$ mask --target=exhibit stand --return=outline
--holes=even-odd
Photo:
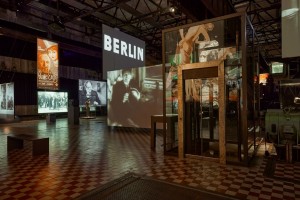
[[[79,108],[78,106],[74,106],[72,105],[68,107],[68,122],[69,124],[73,124],[74,125],[79,124]]]
[[[46,119],[47,124],[51,124],[56,123],[56,115],[54,114],[47,114]]]

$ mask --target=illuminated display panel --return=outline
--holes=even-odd
[[[90,101],[90,107],[105,106],[107,103],[106,83],[107,82],[102,81],[86,80],[80,79],[79,82],[79,106],[81,107],[85,107],[85,103],[87,100],[88,98]]]
[[[122,32],[119,30],[102,24],[102,38],[103,44],[102,53],[103,79],[106,80],[106,76],[108,71],[117,70],[128,68],[145,66],[145,43],[144,41]]]
[[[269,76],[269,73],[262,73],[264,74],[259,74],[259,84],[266,85],[267,84],[267,80]]]
[[[47,91],[38,91],[38,113],[61,113],[68,112],[68,94],[67,92]]]
[[[277,62],[273,62],[271,65],[271,73],[276,75],[277,74],[283,74],[284,72],[284,64],[282,63]]]
[[[14,115],[14,83],[2,83],[4,84],[0,84],[1,91],[0,92],[0,114],[10,115]]]
[[[37,41],[37,88],[41,89],[54,90],[58,90],[59,88],[59,78],[58,74],[59,60],[58,48],[58,44],[54,42],[38,38]]]

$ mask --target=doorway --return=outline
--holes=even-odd
[[[193,156],[211,158],[218,160],[222,163],[226,163],[225,134],[225,113],[224,109],[225,105],[224,100],[224,73],[223,62],[220,63],[216,62],[210,62],[206,63],[202,63],[183,65],[180,74],[182,74],[179,84],[182,84],[181,101],[179,105],[181,108],[179,114],[179,125],[179,137],[182,130],[183,152],[183,156]]]
[[[185,123],[184,121],[185,129],[185,140],[186,154],[197,155],[209,157],[219,158],[219,150],[218,115],[219,109],[218,98],[219,94],[218,87],[218,77],[203,78],[199,78],[195,79],[184,79],[185,89],[185,106],[184,104],[185,110],[184,115]]]

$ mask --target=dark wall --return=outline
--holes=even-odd
[[[32,42],[21,40],[15,38],[7,37],[2,35],[0,38],[0,55],[36,61],[37,57],[37,42]],[[88,69],[96,71],[101,72],[102,61],[100,57],[96,57],[76,52],[76,49],[72,50],[59,48],[60,65],[76,67]],[[50,40],[52,41],[60,43],[54,40]],[[99,50],[100,53],[100,49]]]
[[[65,78],[61,78],[59,79],[60,83],[60,91],[68,92],[68,98],[71,99],[78,100],[78,80],[67,79]]]
[[[37,105],[37,84],[36,75],[34,74],[28,74],[16,73],[4,71],[0,72],[0,77],[1,83],[14,82],[15,100],[15,105]],[[60,83],[60,87],[59,91],[68,92],[68,98],[77,100],[78,98],[78,80],[74,80],[62,78],[59,79]]]
[[[15,100],[15,105],[36,105],[37,103],[37,90],[36,75],[34,74],[28,74],[16,73],[5,71],[1,71],[0,76],[1,83],[14,82]]]
[[[15,73],[8,71],[3,71],[0,68],[0,83],[14,82],[15,92],[15,105],[37,105],[37,79],[36,74]],[[4,35],[0,35],[0,55],[3,56],[12,57],[29,60],[36,61],[37,57],[37,43],[35,42],[26,41],[10,37]],[[76,52],[76,49],[72,50],[60,48],[59,53],[60,61],[60,65],[67,66],[89,69],[94,71],[101,72],[102,61],[100,57],[91,56],[84,54]],[[68,98],[78,100],[78,80],[67,79],[65,78],[60,78],[60,87],[59,91],[68,92]],[[91,51],[97,51],[94,46]],[[50,40],[53,41],[58,42],[60,41]],[[81,52],[82,50],[82,44],[81,47]]]

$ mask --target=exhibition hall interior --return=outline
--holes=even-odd
[[[75,0],[0,0],[0,200],[20,199],[25,200],[113,199],[120,200],[150,199],[154,200],[179,199],[300,199],[300,10],[300,0]]]

